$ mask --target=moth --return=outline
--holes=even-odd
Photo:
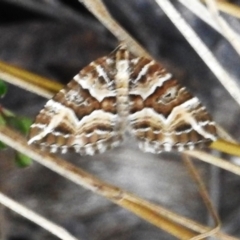
[[[122,44],[111,53],[92,62],[81,70],[71,81],[50,100],[46,104],[37,116],[30,129],[29,139],[28,143],[37,145],[52,152],[58,152],[65,153],[69,150],[73,150],[83,155],[91,155],[104,152],[108,149],[118,146],[122,141],[126,132],[130,133],[137,141],[141,150],[157,154],[163,151],[169,151],[173,150],[182,151],[204,146],[217,139],[215,123],[198,98],[189,93],[169,72],[156,61],[143,57],[136,56],[127,50],[126,46]]]

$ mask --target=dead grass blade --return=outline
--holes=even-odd
[[[222,35],[227,39],[238,54],[240,55],[240,38],[239,36],[231,27],[225,20],[225,19],[221,17],[218,11],[217,2],[214,0],[206,0],[207,5],[212,16],[215,21],[219,26],[221,29]]]
[[[197,0],[178,0],[178,1],[192,12],[198,17],[209,25],[214,29],[220,33],[221,35],[221,30],[219,27],[211,17],[210,13],[209,12],[205,6],[201,1]]]
[[[240,175],[240,166],[232,163],[228,161],[222,159],[218,157],[213,156],[213,155],[206,153],[202,151],[193,150],[191,151],[187,151],[183,153],[189,154],[188,155],[200,160],[208,163],[221,168],[228,171],[238,175]]]
[[[217,212],[214,207],[209,196],[206,188],[198,172],[190,158],[190,157],[185,154],[182,154],[182,157],[185,164],[192,178],[196,183],[198,187],[199,191],[200,194],[208,210],[215,222],[215,227],[208,231],[192,238],[191,240],[198,240],[203,239],[207,237],[213,236],[215,234],[219,231],[220,231],[221,223],[220,219]]]
[[[12,84],[27,90],[34,93],[39,93],[37,94],[46,98],[51,98],[54,93],[55,93],[62,88],[62,85],[58,83],[48,79],[22,69],[8,64],[1,61],[0,62],[0,79],[2,79]]]
[[[203,42],[195,32],[186,21],[182,18],[181,14],[180,14],[169,0],[155,0],[156,2],[161,8],[186,39],[196,52],[206,64],[222,84],[225,88],[240,106],[240,86],[238,85],[236,80],[231,77],[228,73],[220,64],[214,56],[210,50]]]
[[[63,228],[59,226],[45,218],[39,215],[22,205],[8,197],[4,194],[0,192],[0,203],[10,209],[14,211],[24,217],[40,226],[50,232],[57,237],[63,240],[81,240],[79,239],[78,239],[73,236]]]
[[[235,143],[221,139],[218,139],[218,140],[214,142],[209,146],[213,149],[215,149],[224,153],[230,154],[231,155],[240,156],[240,147],[239,143]]]
[[[206,7],[202,2],[203,1],[195,0],[178,0],[178,1],[192,12],[198,17],[209,25],[225,37],[225,33],[221,27],[214,20],[211,15],[211,14]],[[235,31],[235,33],[237,36],[238,37],[233,37],[239,41],[240,37]],[[216,6],[218,6],[219,2],[218,0],[216,3]],[[240,14],[239,15],[240,17]]]
[[[221,1],[217,1],[216,3],[219,10],[233,16],[233,17],[240,18],[240,7],[237,5],[228,1],[222,0]]]

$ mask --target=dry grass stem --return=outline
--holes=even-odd
[[[210,230],[195,237],[190,240],[196,240],[203,239],[207,237],[211,236],[215,234],[219,231],[220,231],[221,223],[220,219],[217,212],[214,207],[209,196],[206,188],[198,172],[190,158],[190,157],[185,154],[182,154],[183,160],[189,171],[192,177],[193,178],[197,185],[202,198],[209,212],[212,216],[215,222],[215,227]]]
[[[213,143],[209,146],[213,149],[229,154],[237,156],[240,156],[240,147],[239,143],[235,143],[231,141],[231,142],[221,139],[216,140],[218,141],[212,142]]]
[[[201,233],[206,232],[209,228],[190,220],[177,215],[156,205],[141,199],[123,190],[102,181],[93,176],[88,173],[61,159],[28,145],[25,139],[21,135],[5,126],[0,126],[0,140],[16,150],[26,154],[33,159],[43,165],[64,177],[79,185],[100,195],[107,198],[113,202],[131,211],[140,217],[160,228],[181,239],[188,239],[197,234],[192,231],[196,231]],[[219,239],[236,239],[221,233],[219,233]]]
[[[216,3],[219,10],[233,16],[237,18],[240,18],[240,7],[237,5],[227,1],[217,1]]]
[[[230,26],[228,24],[223,18],[219,16],[217,9],[217,3],[215,0],[215,12],[217,16],[214,17],[208,10],[205,5],[204,5],[198,0],[177,0],[180,2],[197,16],[202,20],[208,24],[214,29],[224,36],[232,45],[239,54],[239,45],[240,37],[238,33],[234,32]]]
[[[234,79],[232,79],[229,75],[223,68],[208,48],[189,25],[182,17],[172,4],[167,0],[155,0],[162,9],[186,39],[189,43],[199,55],[206,64],[219,80],[222,84],[235,100],[240,106],[240,88]]]
[[[222,31],[221,31],[223,36],[228,40],[238,54],[240,55],[240,37],[230,26],[219,14],[216,1],[214,0],[206,0],[207,5],[213,18],[217,24],[218,24]]]
[[[198,0],[177,0],[183,5],[187,8],[202,20],[212,27],[214,29],[220,33],[221,35],[222,33],[222,32],[220,28],[215,22],[212,18],[211,15],[205,6]]]
[[[63,240],[81,240],[79,239],[78,239],[73,236],[63,228],[59,226],[45,218],[39,215],[27,208],[15,201],[11,199],[2,193],[0,191],[0,203],[10,209],[14,211],[24,217],[40,226],[50,232],[57,237]]]
[[[195,232],[197,232],[194,234],[192,236],[192,237],[196,236],[196,233],[198,233],[203,234],[212,230],[210,227],[207,227],[203,225],[185,217],[181,216],[162,207],[148,202],[144,200],[140,200],[142,201],[137,203],[139,205],[143,204],[148,206],[148,208],[152,209],[155,213],[156,214],[158,213],[168,219],[177,224],[185,227],[190,229]],[[225,234],[220,232],[217,232],[216,235],[219,238],[217,239],[226,240],[239,240],[239,239]],[[127,198],[131,199],[131,202],[136,202],[136,199],[133,197],[132,199],[130,194]],[[175,231],[175,229],[170,230],[173,231]],[[183,235],[180,237],[184,237]],[[172,225],[168,226],[171,227],[171,226]]]
[[[238,143],[238,141],[233,137],[223,128],[217,124],[216,126],[217,128],[217,132],[218,136],[222,139],[224,139],[224,140],[237,145]]]
[[[141,56],[146,56],[144,57],[152,58],[151,57],[144,48],[141,47],[139,43],[132,38],[129,33],[126,32],[112,17],[101,0],[79,0],[80,2],[84,4],[93,15],[111,32],[120,42],[124,42],[134,54]]]
[[[56,82],[52,81],[48,79],[19,68],[0,61],[0,79],[2,79],[12,84],[37,94],[46,98],[51,98],[53,94],[62,88],[62,85]]]
[[[193,151],[189,151],[183,152],[195,158],[203,161],[216,166],[223,169],[238,175],[240,175],[240,166],[237,165],[222,159],[218,157],[216,157],[210,154],[200,151],[195,150]]]

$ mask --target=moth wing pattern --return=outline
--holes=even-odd
[[[138,141],[140,149],[146,152],[158,153],[173,150],[182,151],[204,146],[217,139],[216,127],[209,114],[197,98],[191,94],[164,68],[154,60],[143,57],[137,57],[128,51],[125,45],[121,45],[107,56],[97,59],[84,68],[61,90],[50,100],[40,112],[30,130],[29,139],[29,144],[34,143],[53,152],[59,151],[65,154],[70,148],[83,155],[90,155],[103,152],[110,148],[117,146],[121,143],[125,131],[129,131]]]
[[[101,153],[110,148],[117,146],[121,141],[122,137],[118,131],[118,125],[116,103],[116,96],[114,79],[113,62],[112,58],[102,57],[91,63],[80,71],[71,81],[50,100],[46,104],[37,116],[34,123],[30,129],[29,139],[28,144],[32,143],[52,152],[60,152],[64,153],[71,149],[83,155],[92,155],[96,153]]]
[[[182,151],[204,146],[216,140],[217,136],[215,124],[206,110],[204,106],[200,103],[199,99],[188,92],[185,87],[181,86],[176,79],[159,64],[153,60],[143,58],[133,59],[133,67],[132,74],[130,78],[129,97],[129,106],[130,104],[129,114],[130,132],[138,139],[140,149],[146,152],[159,153],[162,151],[169,151],[173,150]]]

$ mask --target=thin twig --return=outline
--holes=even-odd
[[[211,229],[211,230],[194,237],[190,240],[198,240],[203,239],[207,237],[212,236],[218,232],[219,231],[220,231],[221,222],[217,212],[216,211],[213,205],[209,196],[206,188],[198,172],[190,158],[190,157],[185,154],[183,154],[183,160],[189,171],[192,177],[195,181],[199,189],[199,191],[204,202],[208,210],[212,216],[216,224],[214,228]]]
[[[224,36],[230,43],[239,55],[240,55],[240,38],[239,36],[230,26],[219,14],[216,1],[214,0],[206,0],[207,5],[213,18],[222,30],[221,31]]]
[[[178,0],[178,1],[192,12],[202,20],[212,27],[214,29],[220,33],[221,35],[222,33],[222,32],[220,28],[215,22],[212,18],[211,15],[205,6],[198,0]]]
[[[210,10],[210,13],[208,10],[205,5],[203,5],[200,1],[196,0],[179,0],[179,3],[180,2],[191,11],[201,19],[208,24],[217,31],[224,37],[226,38],[240,56],[240,35],[233,30],[230,26],[219,14],[217,6],[217,2],[214,0],[206,0],[206,4],[207,3]]]
[[[210,227],[203,226],[200,224],[171,212],[161,207],[139,198],[123,190],[102,181],[90,174],[61,159],[49,154],[34,147],[28,145],[25,139],[15,131],[12,130],[5,126],[0,126],[0,140],[18,151],[26,154],[34,160],[50,169],[73,182],[83,187],[109,199],[113,202],[131,211],[140,217],[160,228],[161,228],[175,236],[181,239],[189,239],[195,235],[194,231],[202,233],[208,231]],[[226,240],[235,240],[237,239],[222,233],[218,233],[218,238]]]
[[[240,175],[240,166],[227,161],[204,152],[195,150],[193,151],[189,151],[183,152],[195,158],[203,161],[216,166],[233,173],[239,175]]]
[[[229,143],[238,144],[238,141],[233,137],[223,128],[219,125],[217,123],[217,132],[218,136],[219,136],[223,139],[229,142]]]
[[[31,73],[27,71],[0,61],[0,79],[1,79],[31,92],[36,93],[41,96],[46,98],[50,98],[54,95],[53,94],[60,90],[63,86],[59,83],[53,81],[49,79],[45,78],[33,73]]]
[[[218,139],[217,141],[211,142],[213,143],[209,146],[213,149],[226,153],[233,155],[238,156],[240,157],[240,147],[239,143],[236,143],[231,141],[227,141],[222,139]]]
[[[217,5],[219,10],[233,16],[237,18],[240,18],[240,7],[237,5],[227,1],[217,1]]]
[[[215,75],[222,84],[235,100],[240,106],[240,87],[233,78],[231,78],[227,72],[223,68],[208,48],[189,25],[182,17],[172,4],[171,4],[169,0],[155,0],[162,9],[186,39],[189,43],[199,55],[206,64]]]
[[[0,203],[19,214],[24,217],[40,226],[50,232],[57,237],[63,240],[79,240],[72,235],[63,228],[60,226],[39,215],[15,201],[8,197],[4,194],[0,192]]]
[[[222,36],[227,38],[228,39],[225,35],[226,35],[226,33],[223,28],[216,23],[212,17],[212,16],[208,10],[205,5],[204,5],[198,0],[177,0],[180,2],[202,20],[208,24],[214,29],[219,32]],[[232,41],[231,38],[235,39],[234,42],[236,42],[240,40],[240,36],[238,33],[234,32],[234,36],[230,38],[230,42]],[[216,1],[216,5],[218,4]]]
[[[208,173],[209,177],[208,178],[208,189],[212,204],[214,205],[217,210],[217,212],[220,208],[221,197],[222,187],[222,179],[221,175],[222,171],[221,169],[213,166],[210,166]],[[208,216],[207,221],[208,225],[211,225],[213,221],[212,220],[211,216]],[[220,156],[220,153],[215,151],[216,156]],[[225,223],[224,225],[224,230],[225,228]]]

